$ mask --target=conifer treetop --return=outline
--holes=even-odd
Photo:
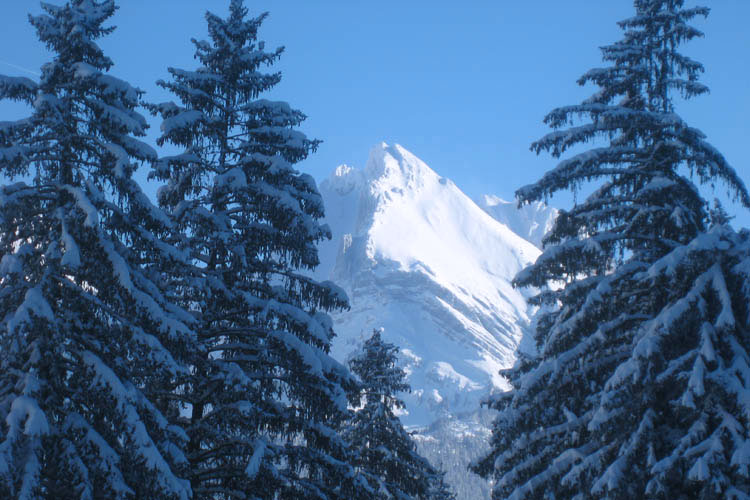
[[[400,392],[410,392],[411,388],[406,381],[406,372],[397,364],[399,348],[393,344],[383,341],[380,330],[375,330],[370,338],[366,340],[361,350],[349,360],[349,366],[352,372],[360,378],[365,397],[374,398],[377,402],[385,404],[390,407],[403,408],[405,403],[396,396]]]
[[[433,500],[454,500],[455,496],[444,482],[444,473],[437,470],[417,452],[416,444],[393,411],[405,408],[403,401],[398,398],[398,393],[411,390],[406,380],[406,373],[398,364],[398,347],[383,340],[380,330],[375,330],[370,338],[366,340],[361,348],[348,362],[350,368],[360,379],[359,404],[345,433],[350,442],[355,464],[362,469],[376,492],[376,498],[387,498]]]
[[[104,22],[114,15],[117,8],[113,0],[107,0],[99,2],[92,0],[72,0],[64,6],[58,6],[44,2],[40,4],[47,15],[29,16],[30,23],[36,28],[38,37],[52,52],[56,53],[55,62],[61,64],[86,63],[103,70],[109,70],[113,64],[112,60],[104,54],[100,47],[94,41],[111,33],[115,30],[114,26],[103,27]]]
[[[492,498],[681,498],[748,497],[747,469],[744,388],[749,357],[742,343],[747,329],[747,287],[743,285],[747,255],[747,232],[736,233],[724,225],[729,217],[718,207],[711,212],[693,179],[705,184],[723,181],[743,205],[748,206],[748,192],[736,173],[698,130],[689,126],[674,112],[676,94],[688,98],[708,91],[698,80],[702,66],[677,52],[679,44],[703,35],[687,22],[709,12],[705,7],[685,9],[683,0],[635,0],[635,16],[620,23],[625,38],[602,49],[608,67],[587,72],[578,83],[595,83],[600,90],[582,104],[554,109],[545,119],[555,130],[531,146],[559,158],[572,147],[595,141],[594,147],[563,160],[539,181],[518,191],[519,199],[527,202],[591,182],[594,190],[584,201],[560,212],[539,259],[516,276],[515,285],[535,285],[543,291],[532,300],[545,306],[536,320],[535,338],[538,351],[505,372],[514,389],[491,399],[490,405],[501,412],[494,423],[491,452],[472,466],[476,472],[495,479]]]
[[[572,240],[590,239],[589,248],[578,248],[593,255],[586,266],[600,272],[608,267],[617,252],[645,252],[651,260],[688,241],[705,227],[708,218],[705,203],[692,179],[713,186],[716,181],[723,182],[731,195],[745,207],[750,207],[750,196],[743,182],[721,153],[712,146],[701,131],[687,124],[675,111],[674,99],[677,93],[686,99],[709,92],[698,80],[704,66],[677,51],[680,45],[704,34],[688,23],[696,17],[709,15],[706,7],[684,8],[683,0],[636,0],[636,15],[619,23],[624,32],[623,40],[602,48],[602,56],[609,66],[588,71],[578,81],[579,85],[594,84],[600,89],[582,103],[553,109],[543,120],[554,130],[530,146],[535,153],[546,151],[556,158],[562,157],[571,147],[591,143],[591,148],[566,158],[534,184],[520,188],[516,194],[522,204],[547,198],[562,190],[576,190],[593,182],[595,191],[583,202],[564,212],[546,242],[553,245]],[[541,279],[534,279],[534,284],[541,285]]]
[[[197,69],[169,68],[171,79],[157,83],[172,93],[177,100],[150,107],[162,116],[160,144],[171,143],[182,150],[179,154],[160,158],[150,175],[166,182],[158,191],[158,199],[184,234],[179,246],[191,255],[191,275],[182,279],[184,305],[189,305],[197,321],[202,351],[194,357],[195,370],[183,398],[192,410],[186,420],[190,479],[196,498],[244,496],[268,498],[348,498],[362,481],[347,461],[344,441],[335,433],[347,413],[347,392],[356,382],[348,370],[328,355],[334,333],[328,311],[347,307],[346,293],[330,282],[319,283],[303,271],[318,265],[317,242],[331,234],[322,222],[323,202],[313,178],[296,170],[294,165],[316,149],[318,143],[296,129],[306,116],[285,102],[265,99],[263,95],[281,80],[280,74],[269,69],[282,53],[282,49],[267,51],[257,32],[267,14],[251,17],[241,1],[232,1],[226,18],[207,12],[208,39],[194,41]]]
[[[190,487],[180,474],[184,432],[170,420],[176,410],[166,395],[189,370],[183,358],[194,342],[190,315],[172,303],[162,277],[185,263],[185,254],[166,243],[173,226],[168,217],[150,202],[132,175],[139,164],[156,160],[155,151],[141,140],[148,123],[138,112],[140,90],[108,73],[113,64],[94,41],[113,30],[102,25],[117,10],[113,1],[73,0],[62,6],[43,4],[44,14],[29,18],[39,37],[53,53],[53,59],[42,67],[40,81],[0,76],[0,99],[17,99],[31,106],[28,118],[0,124],[0,173],[17,183],[0,187],[0,283],[0,421],[5,423],[0,440],[0,497],[25,498],[76,496],[190,498]]]

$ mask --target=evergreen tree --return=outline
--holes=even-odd
[[[677,248],[634,277],[631,289],[651,302],[650,318],[635,329],[631,351],[608,379],[588,425],[608,460],[598,467],[591,494],[616,498],[748,498],[750,494],[750,401],[747,397],[747,388],[750,384],[750,318],[749,314],[750,232],[735,233],[729,226],[717,225],[688,244]],[[585,464],[580,472],[573,468],[571,474],[587,473]]]
[[[193,41],[199,66],[196,70],[170,69],[171,81],[158,83],[178,97],[180,104],[169,103],[154,107],[163,117],[161,144],[170,143],[184,149],[181,154],[163,159],[152,175],[167,182],[159,191],[159,200],[185,234],[182,247],[192,253],[193,271],[181,282],[182,299],[195,315],[202,353],[193,360],[193,376],[184,397],[191,411],[188,421],[190,476],[195,498],[356,498],[357,476],[346,460],[345,445],[335,430],[347,413],[347,394],[355,381],[346,368],[328,356],[334,332],[327,311],[347,307],[346,294],[330,282],[318,283],[305,273],[318,264],[317,243],[331,234],[318,220],[323,216],[323,202],[312,177],[293,168],[319,145],[296,129],[306,117],[285,103],[259,97],[280,82],[280,74],[263,72],[279,58],[283,49],[269,50],[256,37],[266,14],[250,18],[242,0],[232,0],[227,19],[207,13],[209,41]]]
[[[410,391],[404,370],[397,366],[397,347],[382,340],[380,333],[376,330],[359,351],[349,362],[349,367],[361,380],[358,408],[352,417],[352,421],[346,433],[355,454],[355,463],[374,479],[379,498],[447,500],[455,498],[444,482],[442,473],[434,469],[428,461],[418,454],[415,443],[403,427],[393,410],[405,408],[404,402],[397,397],[399,392]]]
[[[541,292],[533,301],[550,309],[539,318],[536,331],[538,356],[520,361],[507,375],[515,388],[490,403],[501,412],[493,429],[493,451],[473,467],[476,472],[496,479],[494,498],[683,498],[696,489],[691,481],[722,482],[725,493],[732,483],[709,473],[690,472],[699,452],[689,447],[707,436],[728,436],[720,419],[747,421],[740,398],[730,390],[686,405],[685,368],[699,364],[703,333],[692,323],[712,325],[718,332],[717,307],[728,292],[733,305],[739,308],[742,289],[706,284],[707,261],[681,276],[670,276],[664,263],[704,243],[709,220],[707,206],[691,178],[707,184],[722,180],[744,206],[750,205],[750,196],[739,177],[699,130],[689,127],[674,111],[673,96],[678,91],[685,99],[708,91],[698,80],[703,66],[676,51],[679,45],[703,34],[688,24],[692,18],[709,14],[705,7],[685,8],[683,0],[634,0],[636,15],[618,24],[625,32],[624,40],[603,48],[603,58],[612,65],[587,72],[578,82],[596,84],[600,89],[582,104],[557,108],[544,119],[555,130],[531,146],[559,158],[571,147],[595,140],[597,146],[562,161],[539,181],[516,192],[520,200],[529,202],[589,183],[595,186],[591,195],[568,211],[561,211],[538,261],[515,277],[515,285],[544,288],[548,282],[557,282],[558,288]],[[721,361],[704,362],[718,381],[746,345],[740,321],[724,341],[739,348]],[[726,282],[737,283],[739,252],[722,256]],[[728,464],[743,431],[738,423],[733,446],[726,442],[724,462],[712,455],[713,463]],[[691,312],[683,308],[686,303],[698,303],[698,294],[710,305]],[[730,473],[727,464],[724,477],[738,478],[740,466]],[[694,436],[679,444],[688,429],[694,429]],[[711,237],[735,242],[739,236],[715,236]],[[577,125],[576,117],[588,117],[590,121]],[[734,317],[745,318],[740,307]]]
[[[158,498],[190,498],[190,484],[176,472],[185,465],[185,432],[169,424],[179,409],[169,402],[188,366],[183,361],[193,341],[189,315],[174,307],[165,296],[163,273],[186,260],[176,249],[161,242],[172,231],[167,216],[151,204],[131,176],[139,163],[155,161],[155,151],[139,140],[148,124],[136,111],[142,92],[108,73],[113,64],[95,42],[115,28],[103,26],[116,9],[113,1],[71,0],[62,7],[42,3],[45,14],[29,18],[38,35],[55,57],[42,67],[40,81],[0,76],[0,97],[27,103],[33,110],[26,119],[0,123],[0,173],[16,183],[0,186],[0,453],[0,497],[25,499]]]

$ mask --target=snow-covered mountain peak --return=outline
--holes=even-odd
[[[541,248],[544,235],[551,229],[558,212],[558,210],[541,201],[537,201],[518,207],[518,201],[507,201],[495,195],[484,195],[475,201],[478,205],[494,218],[508,227],[514,232]]]
[[[482,203],[487,206],[496,206],[501,205],[505,206],[514,203],[505,200],[495,195],[490,195],[486,194],[479,197]]]
[[[368,257],[378,263],[392,262],[404,271],[418,270],[452,283],[461,283],[471,278],[474,287],[481,286],[489,293],[494,286],[486,276],[491,275],[510,281],[518,271],[537,257],[538,250],[506,227],[498,224],[482,210],[453,183],[439,175],[417,157],[398,144],[391,147],[384,143],[371,150],[366,170],[367,185],[358,205],[360,236],[366,237]]]
[[[326,180],[321,183],[321,190],[336,192],[340,195],[345,195],[356,189],[366,186],[373,197],[379,198],[381,202],[386,202],[393,197],[402,196],[410,192],[418,191],[427,183],[439,181],[439,176],[422,161],[400,145],[391,146],[386,143],[382,142],[371,149],[369,157],[364,169],[358,169],[347,164],[343,164],[337,167]]]
[[[412,383],[423,380],[442,385],[441,396],[432,398],[432,408],[452,406],[445,394],[465,393],[467,388],[506,387],[497,370],[512,363],[528,317],[524,294],[509,284],[516,273],[536,259],[540,252],[536,247],[493,218],[468,197],[453,183],[442,177],[402,146],[382,143],[372,148],[364,171],[342,165],[320,186],[327,212],[326,221],[332,229],[334,239],[320,246],[321,265],[317,272],[319,278],[334,280],[348,291],[353,311],[338,318],[346,331],[355,327],[358,339],[376,327],[386,327],[385,336],[426,362],[413,366]],[[412,407],[410,424],[426,423],[424,409]],[[372,316],[373,308],[380,312]],[[352,349],[344,344],[340,349]]]
[[[500,369],[512,366],[530,319],[524,291],[511,287],[514,276],[538,257],[540,250],[490,215],[449,180],[441,176],[402,146],[382,143],[372,148],[364,170],[342,164],[320,186],[326,209],[326,222],[331,228],[334,238],[318,247],[322,265],[315,271],[318,279],[332,279],[348,293],[352,309],[332,315],[338,337],[333,346],[333,355],[343,361],[376,329],[384,328],[383,337],[401,348],[401,359],[413,392],[404,396],[408,413],[401,417],[406,426],[427,427],[446,419],[474,430],[466,446],[471,459],[486,443],[486,424],[476,420],[481,400],[489,391],[508,389],[507,382],[499,374]],[[440,453],[447,453],[455,443],[444,442]],[[457,474],[465,474],[466,462],[462,461]],[[477,493],[466,496],[479,499]]]
[[[365,171],[366,179],[371,182],[371,187],[373,195],[387,195],[386,199],[391,199],[387,196],[402,196],[410,192],[417,192],[427,184],[439,180],[439,176],[422,161],[410,152],[398,144],[391,146],[383,142],[371,149]]]
[[[364,185],[365,180],[365,176],[363,171],[345,164],[342,164],[335,169],[328,178],[321,185],[321,189],[325,189],[329,191],[335,192],[340,195],[345,195],[358,188]]]

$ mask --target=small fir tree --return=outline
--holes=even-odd
[[[167,208],[185,236],[181,246],[191,253],[194,270],[181,282],[182,301],[195,315],[202,351],[193,361],[194,371],[185,399],[191,413],[185,423],[189,437],[190,478],[196,498],[348,498],[356,495],[358,477],[346,460],[346,451],[336,430],[347,411],[347,394],[354,381],[347,369],[328,356],[333,330],[327,311],[347,307],[346,294],[330,282],[318,283],[305,273],[318,264],[317,243],[331,234],[319,221],[323,215],[322,199],[311,176],[297,172],[294,167],[319,145],[296,129],[306,117],[285,103],[259,97],[280,82],[280,74],[263,72],[279,58],[283,49],[269,50],[256,37],[266,14],[250,18],[241,0],[232,0],[226,20],[207,12],[209,41],[193,41],[200,66],[194,70],[170,69],[171,81],[158,83],[178,97],[180,104],[169,103],[154,107],[163,117],[161,144],[169,143],[185,149],[180,155],[162,159],[153,175],[168,183],[159,190],[159,202]]]
[[[439,472],[424,458],[418,454],[415,443],[393,411],[406,407],[404,403],[398,396],[399,392],[410,391],[410,387],[406,382],[406,373],[397,364],[398,347],[382,340],[380,332],[376,330],[349,362],[350,369],[361,380],[358,405],[345,436],[351,442],[356,465],[364,470],[374,481],[378,498],[447,500],[455,498],[443,480],[443,473]]]
[[[169,219],[150,203],[131,176],[139,163],[156,160],[155,152],[138,139],[147,127],[145,119],[136,111],[142,92],[107,73],[113,64],[95,42],[114,29],[103,25],[116,9],[114,1],[72,0],[61,7],[43,3],[44,14],[29,19],[54,58],[42,67],[40,81],[0,76],[0,97],[24,102],[32,108],[31,115],[23,120],[0,123],[0,171],[5,178],[20,181],[0,187],[0,490],[1,498],[35,499],[40,498],[190,498],[190,485],[177,474],[184,465],[184,431],[169,424],[179,410],[168,402],[187,369],[184,360],[191,345],[190,316],[171,305],[165,296],[162,275],[185,260],[177,250],[159,241],[171,232]]]
[[[625,39],[602,49],[609,67],[589,71],[578,83],[595,83],[600,90],[582,104],[555,109],[544,120],[556,130],[531,146],[534,151],[548,151],[558,158],[571,147],[594,140],[608,143],[567,158],[538,182],[517,191],[518,198],[527,203],[589,182],[598,184],[585,201],[560,214],[536,263],[516,276],[516,286],[559,284],[539,294],[533,301],[550,309],[539,318],[536,330],[538,356],[522,360],[507,373],[515,389],[490,403],[501,412],[493,428],[493,451],[473,467],[476,472],[496,480],[493,498],[679,498],[700,479],[700,488],[720,477],[691,471],[699,452],[679,441],[692,426],[706,425],[690,439],[694,445],[723,424],[704,416],[718,412],[742,422],[743,405],[731,391],[702,399],[692,409],[683,397],[686,367],[698,364],[702,333],[687,324],[719,325],[716,307],[728,293],[736,307],[744,293],[741,289],[705,283],[706,262],[680,277],[665,274],[664,259],[674,259],[696,245],[703,245],[709,220],[707,206],[691,179],[706,183],[723,180],[744,206],[750,205],[750,196],[741,180],[700,131],[687,125],[674,111],[673,98],[676,91],[686,98],[708,92],[697,80],[703,66],[676,51],[679,45],[703,34],[688,24],[692,18],[709,14],[705,7],[684,8],[684,0],[635,0],[635,16],[620,23]],[[733,283],[739,275],[733,266],[744,258],[738,253],[721,257],[723,278]],[[742,349],[711,366],[719,377]],[[699,304],[696,294],[712,305],[692,312],[681,308],[687,303]],[[733,437],[735,444],[724,447],[725,460],[711,462],[728,464],[740,441]],[[746,346],[740,326],[725,341]],[[686,336],[676,342],[680,323]],[[591,120],[575,126],[577,116]],[[718,239],[732,240],[738,237],[726,234]],[[734,309],[735,317],[742,317],[742,309]],[[714,406],[723,397],[723,407]]]

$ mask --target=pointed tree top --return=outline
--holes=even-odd
[[[58,6],[46,3],[41,3],[43,10],[47,13],[37,16],[29,16],[30,23],[35,27],[40,41],[44,42],[47,48],[58,54],[56,60],[63,63],[82,62],[107,70],[113,65],[112,60],[106,56],[94,40],[110,34],[116,28],[112,26],[103,26],[104,22],[112,16],[117,8],[113,0],[98,1],[94,0],[73,0],[63,6]]]

